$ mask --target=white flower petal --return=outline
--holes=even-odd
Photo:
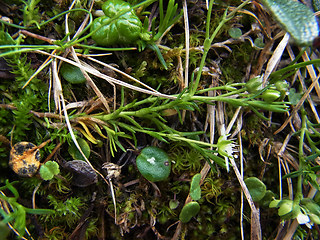
[[[301,212],[300,212],[297,217],[298,218],[296,218],[299,224],[306,224],[310,222],[310,221],[309,217]]]
[[[311,229],[313,224],[308,223],[304,224],[310,229]]]

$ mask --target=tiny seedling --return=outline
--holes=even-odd
[[[105,15],[100,17],[96,18],[91,26],[92,38],[98,45],[104,46],[108,46],[116,44],[129,44],[136,43],[142,33],[142,23],[136,14],[134,10],[130,10],[131,7],[129,3],[121,0],[110,0],[105,2],[102,6],[102,10]],[[128,11],[117,18],[113,20],[119,13],[124,11]]]
[[[60,171],[58,163],[53,161],[49,161],[40,167],[40,168],[39,172],[42,179],[46,181],[49,180],[50,180],[56,175],[60,173]]]

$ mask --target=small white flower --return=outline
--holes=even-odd
[[[310,219],[308,215],[304,214],[300,211],[300,212],[296,218],[299,224],[304,224],[309,228],[311,228]]]
[[[219,154],[223,156],[224,156],[225,160],[226,168],[229,173],[229,158],[234,158],[234,154],[236,145],[232,140],[227,140],[227,136],[229,135],[223,135],[219,137],[217,145]]]

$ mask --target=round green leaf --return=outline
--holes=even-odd
[[[282,200],[279,200],[275,199],[271,201],[269,205],[269,208],[275,208],[279,207],[280,204]]]
[[[228,31],[229,35],[233,38],[237,39],[238,38],[242,35],[242,32],[240,28],[230,28]]]
[[[173,199],[169,201],[169,206],[171,210],[173,210],[177,208],[179,204],[179,201],[177,200],[173,200]]]
[[[297,93],[295,89],[293,88],[292,87],[289,91],[289,93],[288,97],[291,104],[294,105],[298,104],[298,103],[300,100],[302,96],[302,94],[301,93]]]
[[[134,10],[129,11],[115,19],[113,18],[122,11],[129,10],[131,8],[130,4],[125,1],[121,0],[108,0],[102,5],[102,9],[105,15],[95,19],[91,25],[92,39],[99,45],[104,46],[108,46],[116,44],[129,44],[136,43],[140,37],[142,33],[142,23],[136,14]]]
[[[261,0],[264,6],[269,9],[269,10],[274,17],[284,29],[288,32],[298,45],[304,46],[308,46],[312,45],[313,40],[318,36],[319,30],[317,20],[315,16],[311,10],[305,5],[298,1],[290,0]]]
[[[86,81],[86,79],[80,69],[80,68],[77,67],[73,65],[67,63],[63,63],[60,69],[60,72],[63,78],[67,81],[73,84],[78,84],[85,83]]]
[[[265,45],[262,38],[256,38],[254,41],[254,46],[260,49],[264,48]]]
[[[278,210],[278,215],[283,219],[287,220],[291,219],[295,219],[301,211],[300,208],[299,204],[294,203],[292,200],[284,200],[283,199],[284,203],[280,203],[280,206]]]
[[[245,180],[245,183],[247,187],[254,202],[256,202],[262,199],[264,196],[266,192],[266,187],[264,183],[257,178],[255,177],[250,177]]]
[[[136,159],[136,161],[137,167],[140,173],[148,180],[152,182],[162,181],[168,178],[169,175],[171,170],[171,162],[167,154],[163,150],[156,147],[155,147],[150,146],[143,149],[140,154]]]
[[[40,167],[40,168],[39,172],[42,179],[48,181],[46,180],[51,180],[54,176],[60,173],[60,171],[58,163],[53,161],[49,161]]]
[[[279,216],[283,216],[287,214],[292,212],[294,204],[292,200],[283,200],[280,202],[280,206],[278,210],[278,214]]]
[[[198,202],[193,201],[188,203],[182,208],[182,209],[179,216],[179,220],[183,223],[185,223],[189,222],[191,218],[198,214],[198,213],[200,210],[200,204],[199,206]]]

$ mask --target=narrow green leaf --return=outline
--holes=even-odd
[[[43,215],[44,214],[51,214],[55,213],[55,211],[50,209],[36,209],[26,208],[25,207],[26,213],[31,214]]]
[[[190,195],[192,199],[196,201],[200,199],[201,197],[201,187],[200,189],[201,174],[199,173],[197,174],[195,174],[192,179],[190,189]]]
[[[85,160],[82,155],[74,144],[73,143],[69,146],[68,151],[70,155],[71,155],[74,160]],[[88,143],[83,139],[82,138],[78,138],[77,140],[80,147],[82,151],[87,158],[89,158],[90,154],[90,147]]]
[[[26,213],[25,209],[22,205],[18,204],[17,203],[16,209],[14,214],[15,218],[14,227],[19,233],[19,234],[23,236],[25,231],[26,221]]]

